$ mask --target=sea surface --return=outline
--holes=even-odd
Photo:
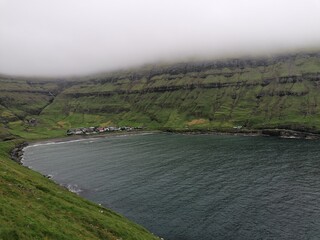
[[[61,143],[38,144],[25,149],[24,164],[44,174],[52,176],[53,180],[86,198],[112,209],[117,212],[142,225],[155,234],[167,240],[218,239],[320,239],[320,141],[260,137],[205,135],[143,134],[141,135],[115,136]]]

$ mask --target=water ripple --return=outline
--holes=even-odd
[[[34,146],[25,149],[24,163],[45,174],[54,174],[54,180],[79,192],[80,195],[111,208],[143,225],[151,231],[168,239],[320,239],[320,153],[319,142],[273,138],[205,135],[199,136],[164,134],[146,135],[93,139],[65,144],[50,144]]]

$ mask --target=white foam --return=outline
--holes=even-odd
[[[24,148],[35,147],[42,146],[51,145],[64,144],[78,142],[85,141],[94,142],[94,140],[99,139],[97,138],[90,138],[86,139],[82,139],[74,140],[70,140],[55,142],[50,142],[40,143],[32,144]]]
[[[128,134],[115,135],[112,137],[123,137],[136,136],[147,135],[151,135],[155,133],[149,132],[144,132],[142,133],[134,133],[132,134],[128,133]]]
[[[83,191],[83,190],[79,188],[77,184],[67,184],[67,186],[66,186],[69,191],[74,193],[78,194]]]

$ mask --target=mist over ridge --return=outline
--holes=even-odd
[[[251,1],[247,0],[215,1],[202,0],[198,1],[148,1],[144,0],[132,1],[108,1],[96,0],[92,1],[78,0],[63,1],[59,0],[53,2],[49,1],[32,0],[27,2],[0,0],[0,72],[9,75],[46,76],[83,75],[139,66],[144,64],[162,62],[176,62],[196,60],[227,58],[233,58],[244,56],[266,56],[277,53],[295,52],[304,49],[320,49],[320,34],[319,30],[320,18],[320,4],[319,0],[295,1],[284,0],[280,1]]]

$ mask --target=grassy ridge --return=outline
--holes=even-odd
[[[144,126],[151,129],[167,128],[172,129],[187,129],[192,130],[201,129],[227,131],[239,125],[249,129],[272,128],[278,127],[316,131],[320,131],[320,97],[319,93],[320,79],[320,54],[298,54],[267,59],[236,60],[196,63],[190,63],[167,66],[154,66],[129,72],[122,72],[101,76],[97,76],[64,89],[42,113],[40,117],[47,126],[58,128],[106,123],[120,125]]]
[[[278,128],[276,127],[316,132],[320,130],[320,97],[319,93],[320,79],[320,53],[298,54],[261,59],[235,59],[231,60],[156,66],[149,66],[139,69],[89,77],[76,81],[47,81],[16,80],[12,82],[0,78],[0,119],[10,133],[26,138],[51,137],[60,136],[69,128],[83,126],[108,125],[120,125],[143,126],[149,129],[208,130],[228,131],[235,126],[242,126],[247,129]],[[28,119],[37,119],[37,125],[28,124]]]
[[[40,174],[19,165],[9,159],[8,153],[16,142],[0,142],[0,239],[6,239],[10,240],[17,239],[105,239],[158,239],[143,228],[131,222],[125,218],[109,210],[85,200],[61,187],[44,177]]]

